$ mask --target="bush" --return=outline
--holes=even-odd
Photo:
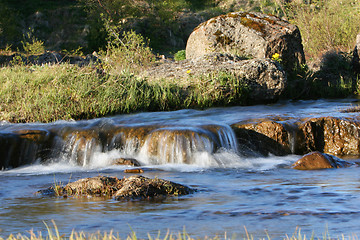
[[[26,54],[35,55],[41,54],[45,52],[44,42],[40,40],[38,40],[34,35],[33,37],[34,30],[32,29],[31,31],[30,29],[26,36],[24,36],[25,39],[26,40],[21,42],[24,50]]]
[[[174,59],[177,61],[185,60],[186,58],[186,50],[181,50],[177,52],[174,54]]]
[[[302,3],[300,4],[294,2],[288,5],[288,16],[291,22],[298,26],[302,35],[304,50],[308,57],[318,57],[325,51],[333,49],[348,52],[353,49],[356,37],[360,29],[360,6],[359,1],[347,0],[340,1],[336,0],[316,0],[309,4]]]
[[[153,54],[151,49],[148,45],[149,41],[139,34],[138,34],[132,30],[128,31],[122,31],[121,26],[114,25],[110,19],[104,19],[105,26],[108,34],[108,45],[106,50],[99,54],[107,56],[103,60],[104,65],[105,69],[109,72],[118,72],[126,71],[136,73],[149,66],[155,61],[155,55]]]

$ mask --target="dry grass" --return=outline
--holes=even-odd
[[[126,238],[122,238],[117,234],[112,231],[108,232],[87,233],[83,232],[77,232],[73,231],[69,234],[61,234],[55,222],[53,220],[51,226],[44,222],[47,229],[47,233],[43,233],[39,232],[37,234],[31,231],[27,235],[21,234],[16,235],[12,234],[5,238],[0,237],[0,240],[119,240],[123,239],[130,240],[135,240],[139,239],[135,232],[130,232]],[[202,240],[200,239],[209,240],[226,240],[235,239],[252,240],[257,239],[262,240],[266,239],[269,240],[273,239],[268,232],[266,238],[254,238],[247,230],[244,226],[244,237],[239,238],[235,236],[231,236],[226,233],[220,236],[212,236],[214,237],[204,236],[203,238],[195,237],[190,236],[185,230],[176,234],[167,232],[164,237],[160,237],[160,231],[157,236],[151,236],[149,233],[147,238],[142,238],[140,239],[157,240]],[[312,234],[311,236],[306,236],[306,234],[302,234],[300,228],[297,228],[291,236],[286,235],[279,239],[288,240],[330,240],[328,239],[337,240],[345,240],[358,239],[357,235],[354,235],[347,237],[344,235],[335,238],[330,236],[330,234],[326,232],[320,237],[316,237]]]

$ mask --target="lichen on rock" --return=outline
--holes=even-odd
[[[159,198],[163,198],[171,196],[175,196],[186,195],[194,192],[194,189],[166,180],[155,178],[153,179],[139,175],[134,175],[127,178],[119,179],[115,177],[98,176],[96,177],[82,179],[69,183],[65,186],[56,185],[52,186],[47,189],[38,191],[37,193],[42,195],[59,196],[67,197],[71,196],[80,197],[102,197],[113,198],[116,200],[137,200]]]
[[[305,57],[301,40],[300,30],[294,25],[275,16],[261,13],[251,12],[234,12],[212,18],[198,26],[191,34],[188,39],[186,49],[186,54],[187,58],[196,58],[211,53],[235,53],[240,56],[244,56],[256,58],[269,58],[277,52],[282,58],[282,63],[284,70],[288,73],[294,72],[294,68],[299,67],[305,63]]]

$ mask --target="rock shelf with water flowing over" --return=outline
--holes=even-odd
[[[0,165],[3,169],[14,168],[24,165],[39,163],[47,164],[57,162],[80,166],[107,166],[122,162],[129,165],[127,159],[132,159],[141,165],[185,164],[206,167],[230,167],[245,161],[250,157],[268,156],[269,154],[281,156],[292,154],[304,154],[315,151],[341,156],[347,155],[356,156],[360,155],[359,141],[360,129],[360,124],[356,115],[349,113],[341,113],[338,107],[330,116],[326,111],[310,118],[306,114],[306,109],[290,115],[294,106],[284,104],[276,115],[262,115],[261,110],[262,106],[225,108],[226,109],[212,109],[205,111],[186,110],[163,113],[141,113],[128,116],[124,115],[108,118],[75,122],[57,122],[50,124],[15,124],[3,123],[0,127],[0,153],[2,157]],[[252,117],[252,112],[257,112],[259,118]],[[119,161],[119,157],[126,160]]]
[[[272,239],[278,239],[291,234],[298,225],[306,235],[322,236],[326,228],[333,237],[355,233],[360,236],[359,227],[359,147],[360,121],[357,113],[346,113],[342,111],[358,103],[358,99],[330,100],[283,102],[277,104],[208,109],[203,111],[183,110],[167,112],[137,113],[83,121],[62,121],[45,124],[40,123],[22,124],[0,123],[0,162],[3,169],[0,173],[0,222],[1,234],[8,235],[29,230],[47,232],[43,219],[54,219],[60,232],[83,231],[110,231],[119,232],[119,236],[126,238],[129,231],[128,225],[143,238],[168,231],[181,232],[184,226],[199,236],[223,234],[224,230],[241,238],[246,238],[241,227],[245,225],[250,233],[261,239],[269,236],[263,229],[269,229]],[[50,196],[58,191],[60,197]]]
[[[101,163],[96,159],[99,153],[113,153],[117,156],[137,159],[143,165],[178,164],[189,164],[214,166],[221,165],[221,161],[211,157],[216,152],[220,150],[237,152],[237,141],[231,128],[227,125],[212,124],[192,126],[172,125],[158,125],[132,126],[128,125],[104,124],[103,119],[91,124],[82,124],[73,126],[70,122],[53,126],[38,126],[36,130],[30,126],[20,130],[11,130],[1,135],[1,153],[3,157],[1,164],[2,168],[11,168],[38,162],[45,163],[62,161],[74,165],[87,166],[95,164],[108,165],[114,164],[117,159],[110,156]]]

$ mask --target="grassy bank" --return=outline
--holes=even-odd
[[[77,20],[92,19],[87,37],[89,45],[83,49],[97,50],[102,57],[102,64],[96,66],[82,67],[67,64],[36,66],[25,66],[21,60],[0,68],[0,120],[15,122],[49,122],[61,119],[87,119],[122,113],[141,111],[163,111],[187,108],[202,108],[245,104],[247,100],[247,88],[240,80],[229,74],[221,73],[215,76],[204,76],[195,78],[185,84],[168,79],[156,82],[152,82],[138,76],[144,69],[154,63],[156,53],[149,46],[163,47],[174,53],[175,46],[167,46],[165,42],[155,42],[159,39],[168,39],[161,34],[170,32],[172,37],[180,35],[184,38],[186,30],[178,26],[186,25],[182,17],[203,11],[208,13],[207,18],[224,12],[241,10],[250,11],[259,11],[280,16],[299,26],[303,39],[305,52],[309,65],[299,67],[294,76],[288,76],[289,82],[284,98],[293,99],[324,98],[346,97],[360,94],[358,76],[353,73],[351,66],[351,52],[357,34],[360,30],[360,2],[351,0],[338,1],[334,0],[325,1],[321,0],[314,1],[310,4],[275,0],[238,1],[225,0],[221,1],[209,0],[194,1],[174,0],[162,2],[140,1],[133,5],[132,1],[106,0],[101,2],[77,0],[79,1],[66,1],[66,12],[73,21]],[[15,34],[15,29],[19,30],[15,20],[10,23],[6,22],[8,18],[0,18],[0,35],[9,36],[16,35],[16,39],[2,38],[2,46],[8,46],[6,50],[0,50],[0,55],[12,55],[14,50],[23,54],[40,54],[49,48],[48,41],[42,40],[46,32],[40,28],[30,29],[24,39]],[[9,9],[11,17],[20,19],[24,15],[31,22],[31,17],[37,10],[46,15],[56,10],[59,5],[50,6],[42,0],[35,1],[31,8],[15,10],[14,4],[7,0],[0,4],[5,9]],[[79,45],[65,51],[79,54],[82,46],[79,41]],[[183,50],[174,55],[177,60],[186,58]],[[3,26],[13,26],[14,33],[5,34],[12,29]],[[124,31],[132,27],[143,36],[132,31]]]
[[[127,113],[139,111],[163,111],[187,108],[204,108],[214,106],[239,105],[245,99],[246,87],[242,85],[240,80],[230,75],[220,73],[220,75],[194,79],[185,85],[168,81],[156,82],[150,82],[145,79],[137,77],[133,74],[122,73],[117,75],[112,75],[104,73],[96,67],[80,67],[68,64],[47,66],[23,66],[19,65],[0,68],[0,119],[12,122],[48,122],[57,120],[80,119],[87,119],[122,113]]]

